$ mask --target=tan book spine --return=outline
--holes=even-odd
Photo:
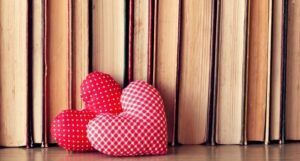
[[[27,142],[27,130],[28,126],[27,122],[28,98],[28,5],[27,1],[21,1],[13,0],[9,1],[5,0],[0,0],[0,26],[1,30],[0,35],[0,111],[1,115],[0,120],[0,146],[10,147],[25,146]]]
[[[159,1],[157,7],[158,5],[157,14],[158,12],[157,21],[157,28],[156,33],[157,37],[156,41],[156,50],[154,72],[155,73],[154,80],[154,86],[158,89],[164,100],[166,110],[168,125],[168,138],[170,143],[171,142],[173,146],[175,143],[175,133],[176,111],[176,104],[177,100],[176,96],[177,86],[176,81],[178,76],[177,73],[178,64],[177,60],[179,55],[178,54],[179,39],[180,29],[179,18],[180,0],[176,1],[177,2],[172,4],[173,0],[166,0],[164,1]]]
[[[96,70],[110,74],[118,83],[122,85],[124,84],[125,68],[125,1],[98,0],[92,0],[93,10],[93,14],[92,18],[93,26],[93,36],[92,34],[93,46],[92,61],[93,70]]]
[[[147,81],[148,77],[148,66],[149,62],[148,60],[149,56],[148,52],[149,46],[149,12],[150,12],[149,8],[149,4],[150,0],[144,0],[142,1],[138,0],[134,0],[134,31],[133,44],[134,42],[133,49],[133,80],[142,80]]]
[[[244,102],[245,83],[246,51],[246,40],[247,16],[246,18],[247,10],[247,0],[229,0],[220,2],[220,19],[218,53],[218,77],[217,92],[216,115],[216,143],[221,144],[241,144],[243,140],[243,124]]]
[[[88,73],[89,63],[89,12],[89,1],[83,0],[73,0],[72,3],[72,37],[71,41],[72,59],[72,92],[69,92],[72,94],[73,108],[76,109],[82,109],[84,105],[83,104],[80,97],[80,87],[81,83]]]
[[[271,67],[272,53],[271,55],[272,49],[271,50],[272,46],[272,25],[273,21],[272,23],[273,1],[271,0],[269,0],[269,4],[268,9],[269,12],[268,19],[269,26],[268,27],[268,64],[267,81],[267,98],[266,115],[266,119],[265,134],[264,138],[265,136],[264,142],[265,144],[269,144],[270,140],[270,101],[271,93],[270,95],[271,89]]]
[[[179,90],[178,123],[178,142],[184,144],[200,144],[206,142],[208,130],[208,116],[210,104],[210,93],[212,53],[212,49],[213,37],[212,33],[213,29],[212,25],[213,19],[212,8],[213,10],[213,1],[197,0],[192,0],[188,1],[183,1],[182,7],[182,28],[181,35],[182,33],[180,72]]]
[[[44,1],[42,0],[34,0],[32,5],[32,14],[33,18],[32,23],[32,33],[33,37],[32,42],[32,78],[31,76],[32,82],[32,97],[33,115],[32,113],[33,119],[33,137],[34,143],[42,143],[42,134],[43,128],[42,124],[43,108],[43,46],[44,48],[43,39],[43,18],[44,20],[43,13],[44,9],[43,8]]]
[[[272,22],[273,20],[272,27],[272,46],[271,75],[271,79],[270,112],[270,140],[280,140],[281,134],[281,117],[282,95],[282,89],[283,69],[282,71],[283,61],[283,32],[284,5],[283,0],[273,1],[273,17]]]
[[[294,0],[290,0],[292,1],[288,1],[288,18],[287,51],[287,64],[286,87],[286,140],[300,140],[300,128],[299,124],[300,120],[300,110],[299,106],[300,102],[299,95],[300,97],[300,90],[299,86],[300,82],[300,76],[299,78],[300,72],[300,47],[299,43],[300,35],[300,1]]]
[[[45,62],[46,66],[45,73],[45,111],[45,124],[46,128],[45,139],[45,145],[47,146],[47,141],[49,141],[48,143],[55,143],[54,139],[49,137],[50,135],[50,124],[53,120],[55,116],[63,110],[68,108],[70,104],[69,95],[70,84],[69,69],[70,64],[69,35],[69,0],[47,0],[45,8],[47,7],[45,17],[46,15],[45,24],[46,22],[45,51]]]

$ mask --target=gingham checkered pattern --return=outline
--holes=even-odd
[[[121,103],[120,102],[121,94],[122,90],[119,84],[109,75],[104,73],[98,72],[91,72],[82,83],[81,86],[81,97],[83,101],[85,104],[85,108],[96,112],[97,113],[118,113],[122,111]]]
[[[52,123],[51,126],[51,133],[52,137],[54,137],[58,144],[60,146],[67,150],[72,151],[88,151],[93,150],[92,146],[91,145],[86,136],[87,136],[86,131],[86,126],[90,120],[96,116],[97,115],[93,112],[88,110],[76,111],[78,110],[66,110],[57,115],[56,117]]]
[[[129,84],[123,91],[121,98],[121,103],[124,111],[118,115],[104,114],[99,115],[90,121],[87,127],[87,136],[94,148],[99,151],[105,154],[116,156],[150,155],[167,154],[167,143],[166,116],[165,116],[163,100],[157,90],[150,85],[142,81],[136,81]]]

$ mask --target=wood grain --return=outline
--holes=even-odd
[[[299,16],[300,18],[300,1],[294,0],[288,1],[288,34],[287,41],[288,45],[287,50],[287,75],[286,82],[287,80],[286,87],[286,140],[300,140],[300,98],[299,100],[300,94],[300,50],[300,21]]]
[[[210,104],[209,100],[210,96],[210,86],[212,54],[212,17],[213,1],[199,0],[191,0],[189,1],[183,1],[182,7],[182,28],[181,35],[182,33],[181,52],[181,67],[179,91],[178,122],[178,142],[184,144],[200,144],[205,142],[207,138],[207,132],[208,111]]]
[[[292,161],[300,160],[300,153],[299,155],[300,148],[300,144],[287,144],[283,145],[272,145],[268,146],[258,145],[253,145],[245,147],[241,146],[185,146],[169,147],[169,151],[167,155],[159,156],[128,157],[126,160],[133,161],[172,161],[176,160],[195,161],[204,161],[208,160],[221,161],[230,161],[234,158],[235,161],[246,161],[269,160]],[[30,149],[18,148],[8,148],[0,150],[0,159],[12,161],[29,161],[34,160],[38,161],[41,160],[62,161],[60,160],[69,161],[80,161],[84,160],[103,161],[115,161],[124,160],[124,158],[107,156],[102,154],[98,152],[78,153],[72,153],[68,152],[61,148],[55,147],[45,149],[39,148]]]
[[[220,22],[218,54],[218,81],[217,85],[216,122],[216,142],[220,144],[238,144],[242,143],[243,122],[245,81],[245,62],[246,40],[246,12],[247,4],[245,0],[228,0],[220,2]]]
[[[28,76],[28,66],[27,62],[28,52],[28,19],[28,6],[27,1],[20,1],[14,0],[10,1],[4,0],[0,0],[0,146],[22,146],[26,145],[27,123],[27,116]]]

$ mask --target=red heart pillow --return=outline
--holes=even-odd
[[[122,90],[119,84],[109,75],[104,73],[98,72],[91,72],[82,83],[81,86],[81,97],[83,101],[85,104],[85,108],[96,112],[97,113],[118,113],[122,111],[122,108],[120,102],[121,94]]]
[[[72,151],[86,151],[93,150],[93,148],[87,138],[86,130],[86,126],[90,120],[94,118],[96,116],[95,112],[86,109],[81,111],[73,110],[66,110],[57,115],[51,125],[51,131],[52,137],[54,137],[58,144],[60,146],[67,150]]]
[[[104,114],[99,115],[90,121],[87,127],[87,136],[93,147],[97,150],[105,154],[116,156],[152,155],[163,154],[167,154],[167,140],[166,119],[163,101],[158,91],[150,85],[142,81],[136,81],[129,84],[123,91],[121,98],[121,103],[124,111],[118,115]]]
[[[121,96],[121,88],[118,84],[110,75],[98,72],[94,72],[89,74],[83,82],[81,86],[81,97],[85,104],[85,110],[81,111],[72,110],[68,110],[64,111],[57,116],[52,123],[51,128],[51,133],[59,145],[67,150],[74,151],[88,151],[93,149],[86,136],[86,126],[90,119],[94,118],[98,113],[112,113],[116,114],[122,111],[120,100]]]

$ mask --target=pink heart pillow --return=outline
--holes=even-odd
[[[66,110],[56,116],[51,125],[51,134],[53,138],[57,141],[58,145],[69,151],[89,151],[93,149],[90,143],[87,138],[86,130],[86,126],[90,120],[100,113],[109,113],[116,114],[121,112],[122,110],[120,101],[121,97],[121,88],[115,80],[109,75],[104,73],[98,72],[91,72],[85,79],[81,85],[81,97],[86,106],[83,111],[71,110]]]
[[[87,128],[87,136],[93,147],[97,150],[105,154],[116,156],[152,155],[165,154],[167,153],[167,140],[166,119],[163,101],[158,91],[150,85],[142,81],[136,81],[129,84],[123,91],[121,97],[121,103],[124,110],[119,115],[105,114],[100,114],[89,122]]]

